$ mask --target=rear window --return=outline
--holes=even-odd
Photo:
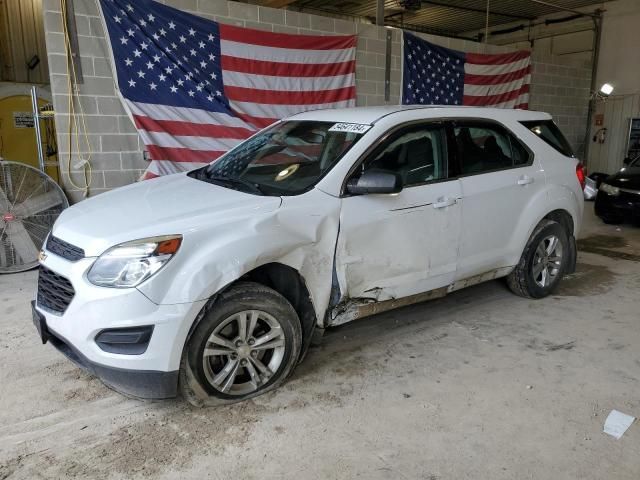
[[[574,155],[572,148],[560,130],[553,121],[549,120],[537,121],[521,121],[522,124],[552,147],[562,154],[569,157],[573,157]]]

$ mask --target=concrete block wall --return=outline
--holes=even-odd
[[[143,156],[143,146],[115,91],[113,72],[108,57],[108,46],[98,12],[97,0],[74,0],[80,53],[85,83],[79,87],[79,100],[84,109],[88,134],[86,139],[82,136],[79,150],[73,147],[74,154],[69,157],[69,95],[60,7],[60,0],[43,0],[46,37],[51,75],[51,87],[56,115],[64,185],[73,202],[82,198],[81,192],[71,184],[67,170],[70,161],[71,178],[76,184],[82,180],[81,172],[74,168],[80,158],[87,158],[92,149],[93,180],[90,194],[95,195],[104,191],[136,181],[148,165]],[[219,22],[283,33],[318,34],[354,34],[358,35],[356,76],[357,104],[363,106],[399,103],[401,82],[401,30],[392,29],[390,101],[384,101],[385,81],[384,77],[387,28],[326,17],[223,0],[161,0],[166,4]],[[514,48],[480,44],[464,40],[420,34],[423,38],[446,47],[474,53],[500,53],[510,51]]]
[[[532,74],[530,100],[530,109],[544,111],[551,114],[579,157],[584,153],[584,138],[587,126],[588,107],[590,95],[591,71],[591,63],[582,59],[570,59],[534,51],[532,55]]]
[[[69,134],[70,117],[69,112],[69,91],[60,0],[43,0],[44,22],[54,108],[56,112],[56,121],[62,182],[71,202],[82,200],[82,191],[75,188],[73,184],[82,185],[84,181],[82,171],[75,167],[81,159],[90,159],[93,171],[90,192],[92,196],[116,187],[132,183],[140,177],[146,167],[143,157],[143,145],[138,136],[134,126],[124,110],[115,90],[114,78],[109,58],[109,51],[95,0],[74,0],[76,21],[82,70],[84,81],[78,90],[79,100],[75,107],[76,112],[84,110],[87,136],[82,131],[79,137]]]

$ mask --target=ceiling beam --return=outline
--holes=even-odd
[[[263,6],[273,8],[282,8],[287,6],[293,3],[298,0],[263,0],[259,3]]]
[[[549,2],[541,0],[530,0],[531,2],[559,10],[593,18],[600,18],[601,16],[600,14],[596,13],[583,12],[578,10],[573,9],[562,6]]]
[[[421,25],[410,24],[397,22],[386,22],[386,25],[405,30],[413,31],[435,35],[466,40],[477,42],[477,38],[468,37],[460,35],[458,33],[448,30],[444,30]]]
[[[423,5],[429,5],[442,7],[463,11],[486,14],[486,10],[485,9],[462,6],[455,5],[442,1],[421,0]],[[489,15],[500,16],[517,20],[533,20],[535,17],[517,15],[491,10]]]

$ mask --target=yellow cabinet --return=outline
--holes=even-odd
[[[0,98],[0,156],[6,160],[20,162],[38,168],[37,143],[33,121],[30,96],[18,95]],[[46,173],[58,182],[57,154],[48,156],[46,152],[52,148],[56,150],[54,119],[45,121],[41,120],[43,148],[45,152]],[[41,107],[48,102],[38,99]]]

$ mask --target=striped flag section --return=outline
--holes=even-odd
[[[486,106],[501,108],[528,108],[531,73],[531,59],[529,51],[518,51],[502,54],[481,54],[467,53],[438,46],[404,31],[403,54],[403,85],[402,104],[428,104]]]
[[[109,37],[119,90],[130,113],[151,160],[145,178],[191,170],[213,161],[258,130],[280,119],[306,110],[356,106],[355,67],[356,37],[281,34],[221,24],[161,4],[153,0],[99,0]]]

